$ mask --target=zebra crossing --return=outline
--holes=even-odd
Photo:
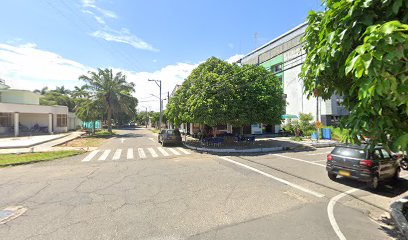
[[[153,158],[155,159],[161,157],[166,157],[174,155],[177,156],[184,155],[188,155],[192,153],[184,148],[178,147],[174,148],[156,147],[149,147],[147,148],[138,148],[118,149],[114,150],[110,149],[102,150],[99,149],[92,151],[86,156],[82,160],[82,162],[101,161],[106,161],[110,160],[115,161],[122,159],[126,159],[130,160],[135,159],[140,159],[140,160],[144,159]]]

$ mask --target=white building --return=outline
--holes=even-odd
[[[11,89],[5,84],[3,80],[0,80],[0,135],[12,135],[16,136],[35,133],[57,133],[66,132],[70,129],[74,129],[81,124],[80,120],[76,118],[74,114],[68,112],[68,107],[64,106],[44,106],[39,104],[40,95],[27,90],[23,90]]]
[[[242,64],[261,65],[267,69],[273,71],[278,78],[281,79],[285,96],[287,102],[286,111],[286,115],[299,115],[299,113],[311,113],[316,120],[316,110],[318,104],[318,119],[325,125],[335,125],[341,117],[348,114],[344,107],[339,105],[341,99],[337,96],[333,95],[331,99],[326,101],[314,98],[307,99],[303,92],[303,81],[298,77],[301,71],[301,67],[305,60],[305,53],[302,47],[301,38],[304,34],[308,24],[303,23],[278,37],[259,48],[249,53],[238,61]],[[276,125],[275,132],[278,130]]]

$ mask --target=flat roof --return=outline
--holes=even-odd
[[[275,38],[267,43],[256,49],[247,54],[243,57],[236,62],[240,62],[243,59],[265,48],[281,39],[286,36],[290,34],[307,25],[307,22],[303,22],[305,23],[300,24],[297,26]]]

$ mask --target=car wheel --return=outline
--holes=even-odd
[[[337,174],[328,172],[328,176],[330,180],[335,181],[337,177]]]
[[[367,183],[369,188],[372,190],[377,190],[379,185],[379,180],[378,176],[375,176],[371,179],[372,180]]]
[[[392,180],[395,182],[398,182],[400,179],[400,175],[401,169],[399,168],[397,168]]]
[[[163,140],[161,143],[164,148],[166,145]]]

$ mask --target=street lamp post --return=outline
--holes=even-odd
[[[162,82],[163,81],[159,80],[148,79],[148,81],[154,81],[159,88],[160,90],[159,95],[160,109],[159,126],[159,130],[161,130],[162,118],[162,101],[161,97],[162,93]]]

